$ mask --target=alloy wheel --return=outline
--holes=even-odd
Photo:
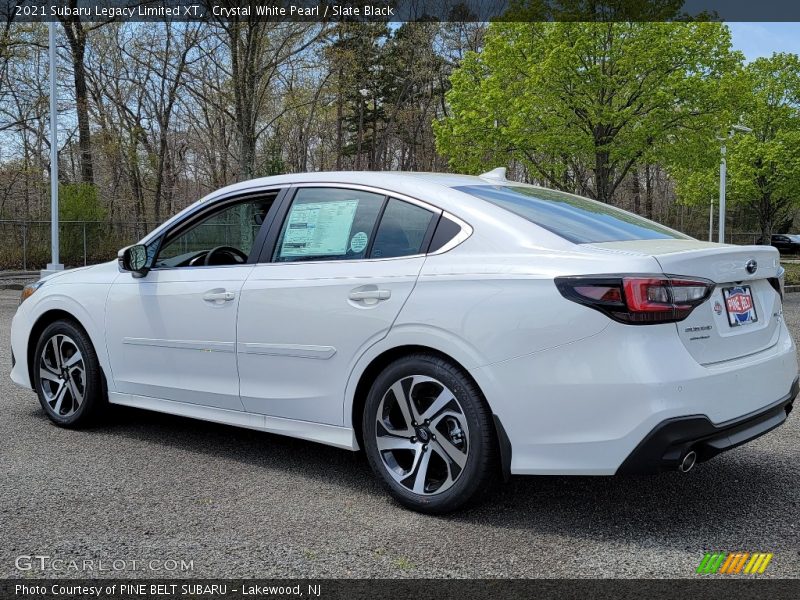
[[[60,417],[68,417],[74,414],[80,407],[83,401],[86,390],[86,371],[83,357],[75,341],[67,335],[61,334],[55,334],[49,339],[42,349],[39,360],[39,383],[44,399],[54,414]]]
[[[377,448],[385,468],[394,480],[413,493],[423,495],[439,494],[452,487],[462,474],[469,455],[469,431],[465,414],[458,400],[449,388],[436,379],[421,375],[411,375],[403,378],[392,384],[381,400],[377,414],[376,438]]]

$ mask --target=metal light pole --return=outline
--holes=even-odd
[[[719,243],[724,243],[725,239],[726,198],[726,184],[727,166],[726,155],[727,151],[725,141],[723,141],[721,148],[720,175],[719,196],[719,220],[718,229]]]
[[[712,198],[710,205],[709,220],[709,226],[708,241],[713,243],[713,226],[714,206],[714,202]]]
[[[752,129],[742,125],[732,125],[727,136],[718,138],[718,140],[722,142],[721,147],[720,176],[719,197],[719,210],[718,239],[719,243],[725,243],[726,196],[727,159],[726,158],[727,150],[726,146],[727,140],[732,138],[737,133],[751,133]],[[713,200],[711,210],[713,211]],[[711,240],[711,230],[709,237]]]
[[[42,272],[42,276],[64,269],[64,265],[59,262],[59,248],[58,165],[57,123],[56,70],[56,31],[54,22],[49,22],[49,68],[50,90],[50,158],[51,193],[51,261]]]

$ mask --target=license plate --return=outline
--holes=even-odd
[[[740,326],[756,322],[758,320],[750,286],[735,286],[737,287],[726,288],[722,290],[726,306],[729,323],[732,327]]]

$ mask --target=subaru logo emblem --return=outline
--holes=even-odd
[[[749,274],[753,274],[757,271],[758,265],[757,261],[754,259],[750,259],[746,264],[746,270]]]

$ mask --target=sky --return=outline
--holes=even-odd
[[[743,53],[749,62],[759,57],[769,57],[774,52],[790,52],[800,55],[800,23],[792,22],[771,23],[767,22],[750,23],[732,22],[727,24],[732,34],[733,47]]]

